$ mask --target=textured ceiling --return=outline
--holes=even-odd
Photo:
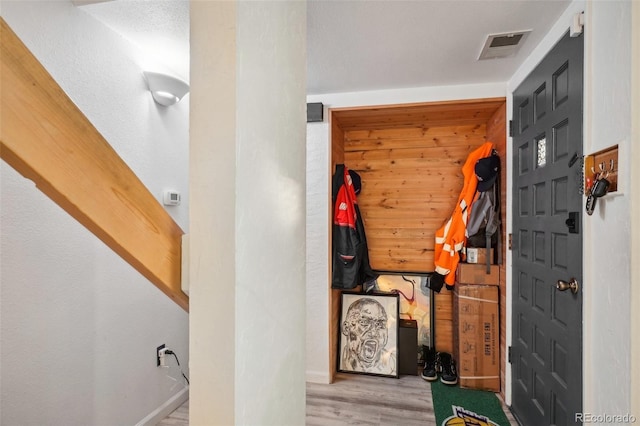
[[[382,89],[499,82],[507,81],[567,7],[570,1],[514,1],[510,0],[490,1],[331,1],[309,0],[308,8],[308,94]],[[507,58],[477,61],[488,34],[510,32],[520,30],[533,30],[516,56]]]
[[[308,72],[307,94],[315,94],[444,85],[475,84],[507,81],[567,7],[571,0],[470,0],[385,0],[309,0],[307,4],[308,18],[307,52]],[[188,79],[189,61],[189,0],[115,0],[80,6],[85,10],[165,64],[182,78]],[[516,55],[502,59],[477,60],[488,34],[532,30]]]

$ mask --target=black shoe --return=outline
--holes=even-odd
[[[436,355],[435,349],[422,345],[423,358],[425,365],[421,375],[422,378],[428,381],[433,381],[437,380]]]
[[[444,352],[438,352],[438,362],[440,367],[441,377],[440,379],[442,383],[450,385],[455,385],[458,380],[456,368],[455,361],[452,356],[448,353]]]

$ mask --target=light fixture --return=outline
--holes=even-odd
[[[188,83],[176,77],[166,74],[148,71],[143,72],[150,91],[155,101],[159,104],[165,106],[169,106],[178,102],[182,97],[188,93],[190,88]]]

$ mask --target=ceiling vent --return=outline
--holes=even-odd
[[[516,54],[522,44],[523,44],[531,30],[527,30],[523,31],[495,34],[491,34],[488,36],[478,60],[509,57]]]

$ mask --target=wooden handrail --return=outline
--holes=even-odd
[[[188,311],[188,296],[181,291],[181,237],[184,233],[140,180],[118,155],[4,21],[0,17],[0,157],[25,177],[35,182],[36,186],[184,309]]]

